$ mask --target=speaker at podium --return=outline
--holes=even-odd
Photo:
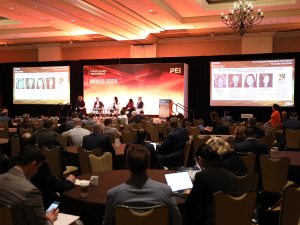
[[[166,119],[166,118],[171,116],[172,114],[172,107],[173,101],[170,99],[159,99],[159,118],[162,119]]]

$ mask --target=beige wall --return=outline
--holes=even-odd
[[[13,62],[37,62],[38,60],[38,50],[36,49],[25,49],[21,50],[0,50],[0,63]]]
[[[273,43],[273,53],[293,52],[300,52],[300,36],[296,37],[286,37],[274,38]]]

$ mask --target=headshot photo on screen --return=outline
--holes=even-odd
[[[47,78],[46,79],[47,83],[46,88],[49,89],[55,89],[55,77],[49,77]]]
[[[231,88],[241,88],[242,86],[242,74],[229,74],[228,77],[228,87]]]
[[[226,74],[215,74],[214,77],[214,87],[217,88],[226,88]]]
[[[16,81],[16,88],[19,89],[24,89],[24,79],[22,78],[17,78]]]
[[[37,81],[36,89],[45,89],[44,86],[44,78],[39,78]]]
[[[260,74],[259,76],[260,78],[259,83],[259,87],[265,88],[272,87],[273,87],[272,82],[273,84],[273,74],[269,73],[271,74]]]
[[[26,89],[35,89],[35,78],[26,78]]]
[[[247,88],[252,88],[257,87],[256,80],[256,74],[245,74],[245,80],[244,87]]]

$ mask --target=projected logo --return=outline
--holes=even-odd
[[[59,78],[59,82],[61,85],[64,81],[64,78]]]

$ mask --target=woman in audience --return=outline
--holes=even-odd
[[[221,125],[221,121],[218,115],[215,111],[213,111],[210,113],[211,121],[211,127],[207,128],[203,128],[207,131],[213,134],[217,133],[216,132],[216,129],[217,125]]]
[[[240,143],[245,141],[244,135],[245,127],[241,125],[240,125],[236,127],[234,134],[234,139],[230,142],[235,144]]]
[[[276,127],[277,125],[281,125],[282,113],[280,106],[277,104],[273,104],[272,109],[273,113],[271,114],[271,118],[265,125],[271,124],[271,125]]]
[[[231,150],[230,146],[224,139],[216,137],[207,141],[206,144],[212,147],[213,150],[217,152],[220,157],[220,167],[232,172],[248,172],[248,170],[244,163],[244,162],[238,153],[232,150]]]
[[[192,214],[197,215],[197,224],[206,225],[214,225],[214,220],[213,197],[215,193],[219,191],[230,192],[235,192],[235,188],[233,179],[231,174],[226,169],[219,168],[220,156],[208,145],[204,144],[199,147],[195,153],[195,159],[197,166],[203,171],[196,173],[194,182],[192,190],[187,190],[182,194],[188,194],[185,203],[188,209],[187,211]],[[197,208],[198,212],[194,213]]]
[[[123,108],[120,113],[122,114],[119,116],[118,115],[118,119],[126,118],[124,119],[126,119],[125,124],[128,124],[128,118],[125,114],[125,110]]]

